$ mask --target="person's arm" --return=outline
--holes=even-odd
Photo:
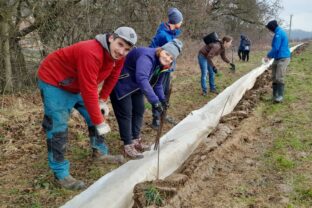
[[[100,67],[100,60],[97,59],[96,55],[87,50],[82,49],[79,53],[78,64],[77,62],[78,75],[79,85],[81,93],[82,98],[84,102],[86,108],[90,116],[92,123],[95,125],[101,124],[105,120],[100,110],[98,99],[98,87],[97,80]]]
[[[227,57],[226,58],[225,50],[222,50],[221,54],[220,55],[223,61],[229,64],[231,63]]]
[[[146,96],[148,101],[152,104],[159,102],[159,98],[158,97],[155,93],[152,86],[151,86],[149,81],[150,75],[151,72],[154,66],[153,67],[153,63],[150,57],[143,55],[139,57],[136,62],[136,70],[135,75],[136,81],[139,87],[142,91],[145,96]]]
[[[100,92],[100,96],[99,97],[105,101],[107,100],[112,90],[116,84],[118,80],[118,78],[120,74],[124,63],[124,58],[123,60],[117,61],[116,64],[108,78],[105,80]]]
[[[267,57],[270,58],[274,58],[278,52],[280,48],[281,44],[281,35],[279,34],[275,34],[272,42],[272,48],[270,52],[268,52]]]

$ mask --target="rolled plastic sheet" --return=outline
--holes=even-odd
[[[218,124],[221,117],[232,112],[247,90],[251,89],[259,76],[272,64],[273,60],[270,60],[246,74],[224,90],[216,97],[201,108],[193,111],[185,118],[168,132],[160,138],[160,157],[159,178],[163,179],[173,173],[191,154],[197,147],[203,139],[207,137]],[[144,158],[139,160],[132,160],[122,165],[118,168],[106,174],[85,190],[66,203],[62,208],[124,208],[133,206],[133,189],[136,184],[146,181],[155,180],[157,173],[157,151],[151,150],[144,153]],[[301,44],[291,48],[291,52],[301,45]]]

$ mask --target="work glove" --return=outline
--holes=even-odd
[[[231,63],[230,64],[231,67],[229,68],[233,71],[235,71],[236,68],[235,64]]]
[[[101,112],[104,116],[108,116],[109,112],[110,111],[106,101],[105,101],[102,99],[100,99],[99,102],[99,104]]]
[[[218,72],[218,69],[214,66],[212,69],[215,74],[219,73]]]
[[[163,111],[164,110],[161,102],[158,102],[154,104],[153,106],[161,115]]]
[[[168,109],[170,105],[169,104],[166,100],[162,101],[161,102],[162,106],[164,110],[167,110]]]
[[[96,129],[98,133],[99,136],[104,135],[110,132],[111,130],[110,126],[104,121],[105,122],[100,123],[102,124],[96,125]]]

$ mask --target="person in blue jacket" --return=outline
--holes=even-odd
[[[274,36],[272,42],[272,48],[264,59],[267,63],[270,59],[274,59],[272,66],[272,78],[273,98],[273,102],[275,103],[279,103],[283,101],[285,83],[284,82],[285,74],[286,76],[287,67],[289,64],[290,60],[290,56],[291,54],[288,45],[288,38],[285,32],[282,28],[278,26],[278,24],[276,20],[271,20],[266,26],[268,30],[274,33]]]
[[[240,38],[241,38],[238,52],[239,59],[243,61],[247,61],[248,63],[249,59],[249,56],[251,43],[249,39],[247,38],[248,37],[242,34]]]
[[[157,30],[156,34],[153,38],[149,47],[154,48],[160,47],[176,38],[181,34],[181,30],[180,28],[182,24],[183,18],[183,16],[181,12],[176,8],[169,8],[168,13],[168,22],[162,22],[159,26]],[[171,78],[171,72],[173,72],[176,68],[176,62],[173,62],[173,63],[170,69],[164,74],[163,81],[164,92],[166,97],[166,99],[168,99],[169,89]],[[159,126],[160,122],[160,115],[156,109],[152,108],[153,115],[152,126],[156,130]]]
[[[139,47],[132,50],[127,56],[119,79],[113,91],[110,96],[114,112],[118,123],[120,136],[124,144],[124,151],[125,155],[133,159],[139,159],[143,157],[142,153],[147,147],[142,144],[142,140],[140,134],[143,120],[143,116],[145,108],[144,103],[144,95],[156,110],[161,114],[164,108],[169,107],[165,97],[162,83],[164,75],[171,66],[172,63],[180,53],[183,45],[181,41],[176,39],[160,47],[156,48]]]

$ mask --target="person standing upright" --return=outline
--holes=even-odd
[[[270,59],[274,59],[272,66],[272,78],[273,98],[273,102],[275,103],[279,103],[283,101],[285,84],[285,79],[287,68],[290,62],[290,58],[291,54],[288,45],[288,38],[286,33],[278,24],[276,20],[271,20],[266,26],[266,27],[270,32],[274,33],[274,36],[272,40],[272,45],[271,43],[272,48],[267,54],[267,55],[264,59],[267,63]]]
[[[181,34],[181,30],[180,28],[182,24],[183,18],[183,16],[181,12],[176,8],[169,8],[168,13],[168,21],[166,22],[162,22],[159,26],[157,30],[156,34],[153,38],[149,47],[154,48],[162,47],[162,46],[176,38]],[[171,78],[171,72],[175,71],[176,67],[176,63],[174,60],[171,67],[164,75],[162,84],[164,88],[164,92],[166,97],[166,99],[168,99],[169,89]],[[152,126],[155,130],[159,127],[160,121],[160,115],[158,111],[153,107],[152,108],[153,118],[152,122]]]

